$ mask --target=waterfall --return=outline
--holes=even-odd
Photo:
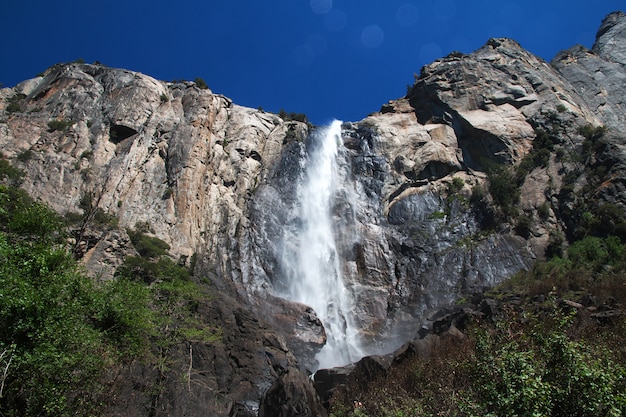
[[[287,284],[283,296],[288,299],[309,305],[314,309],[324,326],[328,341],[316,357],[320,368],[328,368],[344,365],[360,359],[363,355],[360,348],[358,330],[353,321],[352,314],[355,310],[352,294],[343,279],[341,259],[338,254],[336,243],[336,237],[342,234],[345,230],[336,230],[342,222],[333,220],[333,209],[337,195],[343,190],[343,183],[348,182],[346,178],[342,178],[338,162],[339,151],[341,146],[341,121],[334,121],[330,126],[316,132],[309,138],[302,182],[298,190],[298,202],[295,209],[297,220],[284,244],[284,252],[282,258],[283,267],[287,274]]]

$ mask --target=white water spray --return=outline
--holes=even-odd
[[[341,186],[337,161],[339,147],[341,143],[341,121],[334,121],[331,125],[321,132],[316,133],[312,140],[306,163],[303,182],[298,190],[298,227],[290,243],[286,244],[283,256],[283,264],[287,273],[288,282],[285,297],[289,299],[309,305],[314,309],[324,326],[327,337],[327,343],[316,357],[319,363],[319,368],[329,368],[343,365],[356,361],[362,357],[357,329],[353,322],[354,302],[351,291],[346,287],[342,274],[342,266],[337,250],[335,239],[342,230],[334,230],[333,209],[335,197]]]

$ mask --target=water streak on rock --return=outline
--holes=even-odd
[[[298,190],[298,203],[296,207],[298,220],[296,230],[286,234],[282,259],[289,283],[284,296],[289,299],[309,305],[315,310],[324,325],[327,337],[327,343],[317,356],[320,368],[324,368],[344,365],[359,359],[363,356],[360,346],[358,331],[351,314],[354,310],[353,292],[347,288],[343,278],[341,260],[337,250],[336,237],[344,232],[335,228],[345,223],[337,219],[333,219],[333,208],[336,197],[347,181],[342,176],[338,163],[339,148],[341,144],[341,121],[334,121],[330,126],[311,135],[307,144],[307,158],[301,185]]]

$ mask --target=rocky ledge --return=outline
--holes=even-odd
[[[222,343],[179,346],[171,352],[175,366],[164,376],[135,363],[115,371],[116,391],[109,415],[195,415],[210,413],[221,416],[274,415],[325,415],[306,372],[315,366],[315,354],[326,341],[325,331],[311,308],[279,298],[280,289],[288,285],[280,261],[285,224],[293,224],[298,182],[307,153],[306,138],[312,126],[255,109],[245,108],[192,82],[165,83],[139,73],[97,65],[75,63],[52,66],[42,76],[0,91],[0,143],[3,157],[25,172],[24,189],[70,219],[82,214],[89,221],[73,225],[75,252],[95,279],[110,280],[126,256],[136,254],[128,233],[139,226],[167,244],[170,258],[189,268],[214,297],[201,306],[202,314],[225,330]],[[356,300],[354,316],[366,354],[391,352],[418,336],[420,329],[432,322],[436,332],[449,325],[433,315],[462,296],[481,292],[550,253],[558,253],[570,240],[588,231],[626,233],[623,221],[626,198],[626,155],[624,151],[624,55],[626,16],[616,12],[605,19],[591,51],[578,46],[558,54],[552,63],[545,62],[509,39],[491,39],[473,54],[452,54],[424,67],[406,97],[393,100],[362,121],[344,123],[341,136],[342,175],[347,179],[333,209],[333,221],[344,230],[337,244],[344,278]],[[356,367],[385,368],[379,360],[367,359]],[[147,391],[160,378],[158,395]],[[486,299],[478,310],[493,308]]]

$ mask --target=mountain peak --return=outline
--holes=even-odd
[[[159,376],[157,393],[140,369],[129,378],[118,378],[111,398],[119,398],[108,415],[139,415],[158,401],[163,415],[277,415],[276,409],[322,410],[303,368],[310,367],[328,335],[313,307],[279,298],[309,264],[292,268],[282,260],[314,243],[302,236],[304,204],[319,208],[307,212],[309,217],[328,215],[334,229],[323,238],[334,239],[335,249],[308,262],[333,263],[326,271],[341,271],[356,308],[340,308],[356,326],[364,354],[387,353],[433,325],[432,318],[459,299],[485,290],[521,270],[528,270],[547,253],[558,254],[568,242],[593,233],[617,234],[626,241],[626,153],[622,145],[626,123],[622,102],[624,95],[626,14],[614,12],[604,20],[593,51],[575,48],[550,65],[509,38],[494,38],[470,54],[453,53],[426,66],[405,98],[392,102],[360,122],[346,123],[332,135],[309,134],[310,126],[287,116],[241,106],[193,82],[162,82],[137,72],[79,63],[52,66],[43,76],[0,91],[0,159],[24,171],[23,190],[79,223],[72,225],[74,252],[94,278],[112,280],[127,258],[141,253],[131,235],[140,229],[161,241],[171,258],[193,271],[195,282],[209,286],[213,296],[199,305],[224,332],[223,343],[182,343],[165,353],[173,371]],[[338,171],[326,176],[338,184],[331,203],[319,207],[301,200],[303,179],[321,177],[305,171],[324,137],[336,141],[337,151],[319,158]],[[123,398],[137,398],[132,411]],[[0,340],[7,347],[13,340]]]
[[[610,14],[604,19],[597,33],[595,42],[592,51],[604,59],[608,61],[619,63],[626,66],[626,13],[618,11]]]

